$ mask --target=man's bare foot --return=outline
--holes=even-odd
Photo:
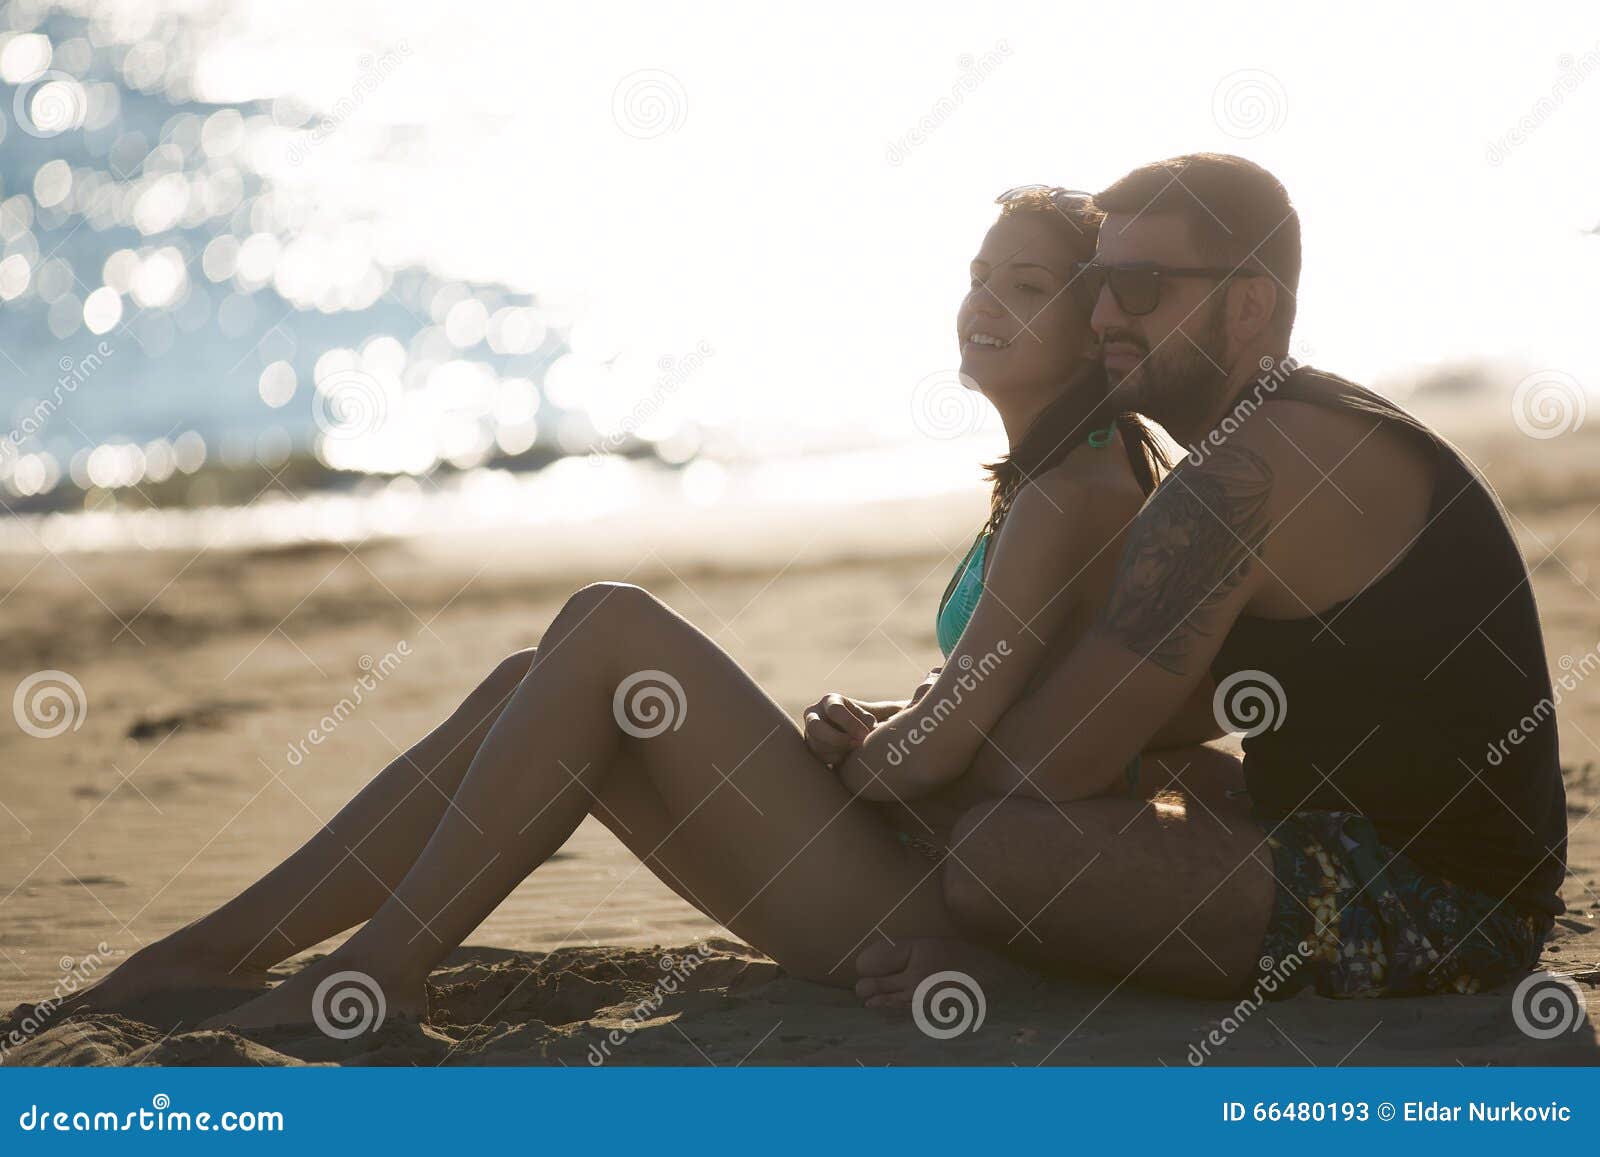
[[[1004,988],[1030,987],[1038,983],[1037,976],[992,950],[970,942],[956,939],[925,938],[890,944],[876,944],[863,951],[856,959],[858,980],[854,990],[868,1007],[908,1006],[918,985],[928,977],[941,972],[965,973],[987,991]]]
[[[377,975],[339,960],[336,954],[317,961],[253,1000],[201,1023],[200,1028],[249,1030],[285,1026],[314,1026],[333,1039],[346,1039],[376,1031],[389,1019],[426,1020],[427,1008],[426,982],[405,982]]]
[[[101,981],[61,1002],[53,1011],[58,1015],[82,1008],[107,1009],[124,1008],[146,997],[161,993],[205,988],[263,991],[269,987],[270,981],[267,971],[228,961],[189,940],[180,932],[138,950]]]

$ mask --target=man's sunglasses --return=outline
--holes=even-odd
[[[1165,278],[1196,277],[1226,280],[1234,276],[1252,276],[1251,271],[1232,267],[1171,267],[1150,263],[1107,265],[1091,261],[1074,263],[1072,289],[1092,308],[1103,288],[1109,288],[1120,309],[1129,316],[1142,316],[1153,312],[1160,303],[1162,282]]]

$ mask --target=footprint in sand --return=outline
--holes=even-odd
[[[143,714],[135,719],[126,732],[127,737],[136,741],[145,742],[164,737],[184,728],[195,728],[213,730],[224,728],[231,716],[261,709],[265,705],[257,701],[231,700],[218,700],[197,703],[176,710]]]

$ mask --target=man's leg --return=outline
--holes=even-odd
[[[1231,740],[1218,740],[1201,745],[1146,751],[1139,757],[1137,781],[1126,792],[1118,791],[1109,794],[1141,801],[1162,801],[1179,804],[1199,817],[1209,817],[1222,827],[1231,827],[1234,815],[1248,819],[1251,809],[1245,790],[1241,757],[1227,747]]]
[[[1227,796],[1232,758],[1209,747],[1147,754],[1140,770],[1155,798],[1142,801],[1102,799],[1056,804],[1012,799],[973,808],[956,828],[944,877],[947,899],[959,923],[985,941],[1002,944],[1024,960],[1049,969],[1080,968],[1178,991],[1217,996],[1233,994],[1258,974],[1258,962],[1274,899],[1271,853],[1241,800]]]

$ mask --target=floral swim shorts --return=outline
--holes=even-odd
[[[1270,998],[1282,998],[1312,984],[1320,995],[1335,997],[1394,996],[1475,992],[1510,980],[1535,968],[1550,919],[1518,910],[1502,900],[1449,882],[1382,844],[1370,819],[1354,812],[1304,811],[1267,826],[1276,882],[1274,908],[1261,951],[1262,985],[1269,974],[1279,982],[1267,989]]]

